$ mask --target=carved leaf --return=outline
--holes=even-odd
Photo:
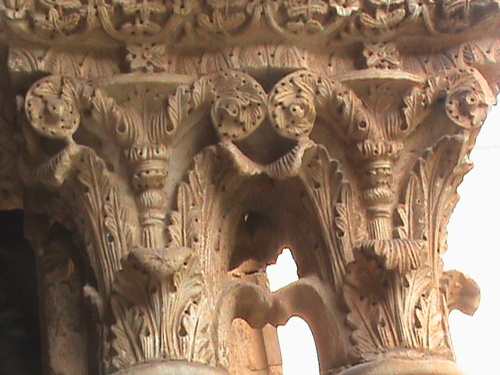
[[[193,107],[197,108],[207,102],[209,94],[212,88],[208,80],[201,79],[196,81],[193,85],[192,94],[192,103]]]
[[[405,119],[405,124],[408,128],[409,132],[420,123],[424,118],[424,110],[430,103],[426,101],[427,97],[420,86],[412,89],[410,94],[403,99],[404,103],[403,111]]]
[[[213,363],[214,359],[214,349],[212,344],[209,339],[210,335],[210,320],[207,318],[209,307],[205,300],[201,298],[201,301],[197,303],[191,303],[188,314],[187,312],[183,317],[182,324],[186,333],[183,339],[184,352],[187,353],[186,358],[189,361]]]
[[[174,95],[170,96],[168,103],[168,112],[170,121],[172,125],[173,129],[177,129],[182,121],[187,117],[188,112],[190,108],[191,97],[191,93],[188,87],[184,86],[179,86]],[[200,92],[196,94],[200,97]]]
[[[130,367],[144,359],[144,356],[139,346],[137,346],[137,339],[144,335],[144,321],[139,310],[134,308],[128,309],[119,302],[115,300],[112,303],[112,307],[115,315],[120,317],[117,323],[110,328],[115,337],[111,344],[112,348],[116,351],[117,355],[112,359],[112,364],[116,369]]]
[[[83,61],[79,64],[81,65],[78,76],[79,78],[93,79],[112,76],[115,74],[119,73],[119,69],[116,63],[110,59],[99,59],[89,54],[83,57]]]
[[[426,208],[424,203],[423,188],[419,181],[418,177],[413,173],[410,176],[408,184],[406,188],[404,203],[397,206],[397,214],[402,224],[396,228],[399,238],[408,239],[422,240],[426,238],[427,218],[425,211]]]
[[[350,232],[345,232],[339,231],[336,225],[340,225],[345,230],[347,226],[355,223],[347,223],[345,220],[356,219],[356,215],[340,205],[340,216],[336,217],[336,205],[341,195],[341,189],[345,187],[342,174],[339,170],[338,163],[330,158],[326,149],[321,146],[317,146],[306,151],[304,158],[304,165],[299,175],[304,184],[311,199],[314,204],[314,208],[320,223],[324,239],[330,251],[332,259],[333,276],[336,281],[336,288],[340,287],[347,263],[347,258],[352,258],[352,253],[348,254],[347,252],[352,252],[352,248],[343,248],[344,242],[339,242],[337,238],[337,233],[341,236],[345,235],[349,236]],[[346,198],[348,193],[343,193]],[[352,241],[355,239],[349,239],[347,241]],[[350,242],[346,242],[349,246]]]
[[[245,14],[238,12],[227,14],[222,14],[220,11],[216,10],[212,13],[212,17],[206,14],[200,14],[198,17],[198,23],[205,32],[207,31],[211,33],[219,34],[227,34],[242,25],[246,20]],[[200,34],[204,32],[201,30]]]
[[[119,142],[129,145],[131,145],[137,137],[137,126],[134,126],[134,122],[124,110],[118,105],[114,99],[110,97],[100,90],[95,90],[92,100],[93,109],[92,114],[93,118],[104,128],[117,135]]]
[[[419,301],[419,306],[416,310],[416,324],[419,334],[420,345],[423,349],[430,350],[445,357],[447,357],[451,360],[454,360],[453,353],[446,339],[446,335],[443,320],[443,316],[441,311],[441,298],[438,291],[435,289],[431,289],[430,293],[425,294]]]
[[[426,211],[426,221],[427,227],[425,231],[429,245],[428,249],[431,257],[435,259],[445,252],[446,233],[446,226],[452,211],[459,198],[456,190],[464,175],[471,169],[471,164],[465,156],[465,139],[460,136],[455,136],[451,137],[445,136],[435,146],[428,150],[418,162],[415,171],[417,177],[420,185],[419,189],[422,189],[422,204]]]
[[[476,66],[481,64],[485,64],[494,63],[500,61],[500,41],[496,37],[490,45],[490,43],[486,46],[470,42],[462,44],[459,50],[460,60],[464,65],[469,65]]]
[[[346,261],[351,262],[354,258],[354,249],[369,237],[366,228],[366,223],[363,216],[356,208],[356,203],[352,187],[347,183],[343,183],[341,189],[340,198],[339,202],[335,206],[335,225],[338,230],[337,236],[341,243],[345,253]]]
[[[366,358],[371,354],[378,352],[383,346],[378,332],[376,328],[380,321],[379,310],[373,307],[370,297],[362,296],[355,288],[348,286],[344,286],[344,300],[350,312],[347,316],[347,323],[352,330],[351,339],[354,345],[356,353],[354,353],[357,357]]]
[[[224,261],[214,249],[222,245],[220,241],[220,233],[222,232],[227,209],[225,200],[238,199],[237,192],[244,180],[234,172],[231,157],[226,154],[221,146],[209,147],[196,156],[193,167],[188,174],[186,180],[179,185],[177,196],[177,205],[171,216],[171,222],[167,229],[171,239],[170,246],[175,247],[185,246],[192,248],[199,257],[203,269],[219,269]],[[209,289],[214,287],[215,281],[206,285]],[[234,215],[238,215],[240,208],[234,210]],[[215,288],[211,292],[216,293]]]
[[[119,272],[114,287],[115,293],[112,298],[112,307],[116,322],[112,327],[113,336],[110,344],[114,350],[113,365],[118,370],[125,365],[164,359],[191,361],[214,365],[214,354],[208,327],[208,308],[202,297],[202,278],[197,257],[192,254],[191,250],[186,248],[176,249],[169,248],[156,250],[150,249],[138,249],[131,253],[124,265],[124,270]]]
[[[209,73],[219,72],[224,70],[231,69],[233,66],[229,64],[224,53],[220,52],[211,52],[203,55],[201,59],[200,65],[200,69],[204,72]]]
[[[429,301],[427,297],[431,288],[431,277],[429,267],[420,267],[405,274],[403,278],[396,281],[397,284],[393,286],[392,291],[398,288],[401,290],[393,296],[394,300],[393,304],[401,303],[400,310],[393,311],[400,316],[402,346],[407,346],[413,348],[423,348],[421,342],[423,338],[415,328],[418,315],[422,310],[418,309],[421,304],[420,301],[425,300],[425,302],[438,303],[438,301]],[[441,327],[432,327],[432,329],[437,328]]]
[[[187,246],[191,245],[191,240],[195,235],[189,217],[192,215],[186,214],[190,212],[192,203],[190,198],[189,189],[183,183],[179,187],[177,197],[177,210],[171,214],[171,223],[169,232],[171,237],[171,245],[176,247]]]
[[[367,13],[361,13],[360,19],[364,26],[368,29],[379,29],[386,30],[390,29],[394,27],[404,19],[406,15],[405,9],[396,9],[392,11],[387,12],[385,11],[381,11],[381,8],[377,8],[376,15],[377,16],[373,17]]]
[[[344,290],[347,306],[352,316],[362,313],[372,317],[371,321],[357,319],[353,336],[360,345],[355,346],[359,356],[365,358],[380,345],[385,348],[410,348],[419,351],[428,351],[451,358],[450,344],[446,341],[447,329],[442,313],[444,296],[436,283],[441,265],[441,255],[444,250],[446,233],[445,226],[456,200],[456,188],[463,175],[468,169],[464,156],[465,148],[465,139],[459,136],[443,138],[419,160],[404,192],[404,203],[398,207],[398,214],[402,224],[398,231],[403,240],[374,240],[364,243],[361,249],[365,256],[359,257],[349,265]],[[388,269],[398,272],[377,271],[373,264],[372,256]],[[371,311],[362,310],[369,308],[362,297],[369,298],[372,302]],[[358,300],[352,297],[352,288],[360,295]],[[428,257],[426,263],[430,266],[422,267],[424,257]]]
[[[425,241],[403,240],[393,239],[391,240],[371,240],[362,244],[361,249],[368,255],[372,255],[378,258],[387,270],[397,270],[400,275],[404,275],[409,271],[417,268],[422,265],[425,254]]]
[[[33,72],[39,70],[42,64],[44,59],[42,53],[39,51],[23,48],[11,48],[9,53],[8,64],[9,69],[14,72]]]
[[[75,187],[79,192],[79,198],[83,210],[82,214],[86,223],[82,230],[86,239],[90,245],[88,251],[91,264],[95,271],[98,280],[99,290],[105,296],[109,295],[114,274],[121,268],[120,260],[129,250],[136,237],[135,233],[136,227],[131,218],[130,205],[125,205],[111,181],[110,176],[103,161],[97,158],[92,150],[87,153],[82,154],[82,159],[78,167],[77,181],[79,182],[79,187]]]
[[[396,348],[399,341],[397,326],[395,321],[394,308],[399,305],[394,306],[388,303],[387,289],[391,287],[390,282],[386,277],[383,270],[375,259],[370,259],[363,256],[357,256],[355,261],[349,264],[344,286],[342,290],[348,311],[348,323],[351,319],[350,329],[353,329],[351,336],[355,345],[355,354],[358,358],[367,360],[374,357],[383,348]]]
[[[181,358],[187,360],[212,364],[215,358],[212,344],[210,340],[209,321],[209,307],[202,295],[203,284],[202,283],[202,276],[199,270],[199,264],[193,256],[186,267],[185,275],[181,278],[174,278],[174,283],[178,290],[183,290],[185,291],[178,305],[188,306],[183,309],[179,319],[180,332],[177,334],[180,336]]]
[[[177,68],[176,72],[182,74],[198,75],[202,74],[202,73],[199,68],[198,63],[198,59],[193,56],[183,56],[182,58],[177,61]]]
[[[254,47],[254,46],[241,49],[241,58],[245,63],[246,66],[256,68],[266,66],[268,62],[268,50],[265,46],[259,45]]]
[[[435,146],[428,150],[417,163],[413,173],[410,177],[405,193],[404,203],[398,207],[399,216],[403,224],[398,231],[401,237],[411,238],[426,241],[427,253],[429,267],[424,267],[410,273],[405,282],[411,290],[405,290],[403,294],[407,311],[404,316],[407,321],[403,332],[408,339],[412,325],[410,314],[413,306],[417,306],[416,315],[418,328],[416,338],[409,344],[447,356],[451,356],[451,349],[445,339],[447,327],[442,320],[442,299],[436,283],[441,265],[441,257],[446,248],[446,225],[452,210],[458,199],[456,189],[464,174],[468,171],[470,166],[465,157],[466,147],[464,138],[460,136],[443,137]],[[425,289],[424,285],[427,278],[434,281]],[[418,294],[423,297],[417,299]]]
[[[303,68],[303,61],[301,53],[299,49],[295,46],[283,45],[278,45],[274,51],[271,55],[274,66],[281,66],[294,69]]]

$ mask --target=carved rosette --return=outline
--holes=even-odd
[[[31,239],[41,239],[44,231],[65,230],[69,250],[64,255],[82,281],[73,280],[92,315],[79,341],[91,358],[74,367],[103,374],[184,373],[251,374],[256,369],[275,371],[270,341],[276,340],[269,327],[284,324],[291,316],[301,316],[310,324],[316,340],[322,373],[350,375],[404,371],[417,375],[435,373],[457,375],[446,316],[452,308],[472,315],[480,298],[476,283],[457,271],[443,271],[442,257],[446,249],[446,225],[457,199],[456,188],[469,168],[468,155],[498,91],[500,54],[498,2],[443,1],[421,4],[410,1],[305,0],[301,1],[221,0],[130,1],[49,3],[37,1],[2,4],[4,43],[9,45],[7,64],[15,93],[23,97],[16,136],[24,145],[8,143],[9,160],[19,160],[20,174],[28,197],[43,196],[43,203],[31,198],[25,203],[34,216],[28,228]],[[287,245],[292,248],[301,279],[271,294],[264,270]],[[60,353],[53,347],[46,349],[54,361]],[[15,131],[1,124],[0,137]],[[12,162],[1,173],[15,169]]]

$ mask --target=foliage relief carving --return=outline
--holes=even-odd
[[[298,41],[305,35],[318,35],[323,39],[341,35],[361,39],[376,36],[391,36],[398,31],[404,31],[409,25],[417,23],[423,24],[431,35],[456,34],[485,25],[493,20],[498,10],[497,1],[490,0],[467,6],[458,1],[440,1],[436,3],[423,4],[410,0],[394,0],[389,2],[349,0],[286,0],[278,2],[267,0],[174,0],[166,2],[155,1],[145,2],[140,0],[108,2],[81,1],[77,0],[61,3],[57,7],[39,0],[4,1],[2,8],[3,14],[10,32],[22,38],[34,41],[61,41],[82,40],[95,30],[103,30],[111,40],[119,41],[154,42],[164,38],[174,43],[187,40],[191,43],[200,43],[243,35],[265,24],[279,36],[283,36],[292,41]]]
[[[281,324],[298,310],[294,297],[304,293],[321,305],[322,315],[332,319],[326,334],[316,331],[321,349],[328,353],[338,340],[351,340],[344,353],[324,361],[324,372],[384,358],[424,359],[430,355],[453,360],[446,315],[454,307],[473,314],[478,302],[478,285],[457,271],[442,272],[441,257],[446,248],[446,223],[457,200],[455,189],[469,167],[466,158],[479,128],[494,100],[491,69],[498,61],[498,42],[467,42],[433,55],[412,56],[404,42],[410,29],[439,40],[450,34],[464,38],[492,21],[499,5],[493,0],[466,6],[458,1],[418,4],[414,1],[338,0],[262,1],[258,0],[92,1],[72,1],[56,6],[36,0],[2,3],[7,34],[39,44],[37,48],[18,46],[10,50],[9,67],[16,74],[47,72],[54,74],[35,83],[26,95],[25,112],[31,127],[25,130],[33,160],[45,153],[29,172],[31,177],[67,203],[89,264],[85,294],[96,310],[107,374],[158,361],[184,361],[229,368],[227,340],[212,330],[228,326],[239,313],[256,327]],[[262,267],[237,275],[229,270],[239,225],[247,224],[251,235],[261,228],[246,221],[250,215],[243,203],[257,179],[274,187],[293,177],[310,204],[308,212],[319,225],[320,242],[326,249],[328,277],[311,274],[289,288],[274,294],[255,284]],[[54,47],[85,40],[97,31],[113,52],[96,50],[90,41],[81,52],[63,52]],[[186,147],[186,142],[207,122],[212,123],[213,139]],[[189,167],[176,165],[184,146],[193,160]],[[281,148],[270,162],[258,158],[268,147]],[[240,293],[250,293],[256,309],[240,303]],[[354,47],[338,54],[330,50],[350,42]],[[313,50],[331,40],[326,52]],[[334,134],[335,146],[330,145],[325,134]],[[263,44],[259,35],[268,33],[273,35]],[[431,130],[437,117],[443,129]],[[317,251],[315,245],[297,251]],[[232,311],[217,311],[223,305]],[[254,33],[257,42],[246,38]]]

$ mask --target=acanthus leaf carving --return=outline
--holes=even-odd
[[[340,231],[337,234],[340,240],[342,247],[347,254],[346,259],[347,262],[352,262],[354,255],[354,250],[368,238],[367,230],[365,229],[366,225],[363,214],[360,210],[356,208],[354,192],[352,186],[345,182],[341,188],[339,200],[335,205],[335,227]]]
[[[400,0],[390,1],[390,2],[375,0],[370,0],[369,2],[375,9],[374,13],[368,12],[366,11],[361,14],[359,19],[363,27],[363,31],[369,35],[391,30],[396,28],[405,18],[407,16],[407,12],[404,6],[405,0]],[[392,5],[392,7],[386,5],[388,4]]]
[[[200,14],[198,17],[198,23],[205,33],[208,31],[210,36],[229,34],[233,31],[241,26],[245,22],[247,18],[244,12],[246,0],[240,0],[233,1],[223,0],[207,0],[207,2],[213,10],[210,14]],[[203,37],[201,31],[199,37]]]
[[[225,246],[222,237],[224,222],[229,219],[224,211],[228,209],[223,200],[214,198],[223,190],[230,197],[241,183],[241,178],[234,174],[232,161],[223,149],[219,146],[211,146],[200,153],[195,159],[192,168],[188,173],[185,181],[179,185],[177,195],[176,207],[170,216],[170,222],[167,229],[171,239],[169,246],[174,247],[190,247],[199,256],[202,263],[202,269],[217,267],[213,262],[224,262],[228,260],[221,260],[216,254],[212,254],[212,250]],[[214,289],[219,280],[214,280],[206,287],[215,293]],[[226,190],[231,186],[232,193]],[[236,216],[241,209],[236,209]],[[212,220],[215,216],[219,220]]]
[[[377,260],[362,256],[349,265],[349,270],[343,290],[344,300],[349,311],[348,317],[352,331],[351,338],[354,342],[354,353],[359,359],[370,360],[378,358],[383,354],[397,358],[423,358],[425,350],[450,359],[452,355],[449,344],[445,339],[446,334],[442,315],[440,311],[441,297],[432,283],[430,268],[425,266],[407,271],[404,275],[387,273],[379,265]]]
[[[243,38],[264,25],[276,33],[278,37],[297,42],[311,36],[319,36],[322,42],[332,37],[347,36],[356,40],[369,40],[375,36],[384,39],[398,32],[408,35],[408,30],[415,31],[410,25],[422,26],[421,35],[443,36],[462,33],[492,24],[499,7],[495,0],[483,1],[468,7],[458,0],[445,0],[421,4],[413,0],[371,1],[347,0],[289,0],[277,2],[270,0],[211,1],[177,0],[166,3],[158,1],[119,1],[112,3],[97,1],[67,1],[55,7],[40,0],[26,1],[6,1],[2,8],[9,32],[22,38],[49,43],[60,42],[69,43],[73,40],[81,40],[94,32],[105,33],[106,42],[156,42],[160,40],[176,45],[184,42],[213,44],[218,40],[225,40],[236,37]]]
[[[392,270],[396,270],[403,275],[413,269],[417,269],[423,264],[425,255],[424,247],[425,243],[423,241],[403,240],[393,239],[391,240],[370,240],[362,243],[361,250],[367,255],[377,257],[383,265],[385,269]]]
[[[329,255],[332,259],[334,284],[335,289],[339,288],[346,271],[346,266],[354,256],[353,251],[357,241],[365,236],[363,216],[356,209],[356,203],[350,187],[340,170],[338,162],[331,160],[325,148],[317,146],[307,151],[304,157],[304,166],[299,174],[314,205],[314,209],[318,217],[324,239],[329,250]],[[359,225],[356,235],[347,228],[354,223]]]
[[[68,76],[83,79],[94,79],[104,77],[109,77],[119,73],[118,62],[117,56],[113,55],[109,56],[85,51],[81,52],[73,51],[62,51],[52,48],[41,48],[37,46],[28,48],[20,47],[13,48],[9,51],[8,62],[9,69],[13,74],[17,75],[42,72],[47,72],[54,75]]]
[[[349,311],[347,315],[347,324],[352,329],[350,337],[353,344],[351,355],[357,358],[369,359],[370,354],[379,352],[384,346],[383,340],[378,331],[379,326],[386,326],[386,322],[382,323],[380,313],[377,305],[381,291],[382,285],[380,278],[381,271],[376,261],[363,258],[359,258],[359,260],[350,263],[347,267],[347,272],[346,281],[343,287],[343,299]],[[371,285],[370,289],[374,291],[371,295],[366,295],[363,291],[366,285]]]
[[[471,6],[467,6],[464,2],[458,1],[446,1],[424,8],[425,11],[424,18],[430,31],[434,33],[459,33],[472,27],[479,25],[485,26],[491,21],[492,15],[498,8],[498,2],[494,1],[483,1],[475,3]],[[434,17],[430,16],[430,12],[434,12]],[[430,18],[433,21],[429,22]]]
[[[410,221],[416,228],[411,227],[409,231],[420,236],[428,243],[429,256],[435,260],[431,263],[437,268],[437,262],[440,254],[444,254],[446,247],[446,233],[445,228],[450,215],[459,198],[456,189],[464,174],[470,170],[471,166],[465,155],[466,139],[462,136],[446,137],[439,140],[433,148],[429,149],[417,163],[415,169],[415,173],[418,183],[411,178],[408,186],[409,192],[416,190],[419,195],[410,204],[416,208],[412,210],[414,216]],[[424,210],[424,216],[420,217],[422,211],[421,206]]]
[[[418,178],[415,174],[411,174],[407,185],[403,203],[399,204],[396,211],[397,216],[400,221],[401,225],[397,226],[396,229],[397,236],[402,239],[413,239],[420,240],[426,238],[427,229],[426,216],[425,211],[426,207],[424,201],[423,193],[423,188],[419,183]]]
[[[453,354],[450,349],[451,344],[447,338],[446,331],[445,318],[441,312],[440,302],[442,298],[436,288],[429,290],[425,290],[422,298],[419,299],[416,311],[416,319],[414,323],[416,325],[418,334],[417,339],[420,347],[433,352],[445,358],[453,359]]]
[[[391,348],[395,357],[410,358],[419,358],[422,351],[429,351],[443,357],[453,359],[451,345],[447,339],[448,329],[442,313],[443,304],[450,298],[449,306],[462,307],[467,311],[473,311],[474,297],[478,293],[475,284],[453,276],[441,276],[441,257],[445,250],[446,223],[457,198],[455,190],[463,175],[468,170],[465,156],[467,142],[463,136],[443,137],[418,160],[404,190],[403,201],[397,208],[401,225],[397,232],[402,239],[371,240],[360,245],[355,261],[347,266],[346,283],[343,288],[345,302],[351,318],[352,335],[359,358],[376,358],[381,352],[381,348]],[[457,289],[457,295],[464,296],[463,303],[454,304],[453,292],[449,293],[447,285],[461,285],[452,279],[464,281],[463,294]],[[367,297],[371,303],[373,311],[368,312]],[[367,320],[360,319],[361,314],[372,317]]]
[[[93,150],[85,146],[76,145],[73,136],[80,124],[81,112],[90,107],[93,90],[86,85],[79,84],[77,80],[62,76],[51,76],[38,81],[28,93],[25,106],[28,117],[34,129],[41,135],[50,139],[63,140],[67,146],[36,169],[35,175],[39,181],[51,187],[60,188],[66,195],[65,199],[81,205],[82,210],[76,214],[81,233],[86,242],[88,255],[98,281],[98,290],[104,296],[109,296],[113,274],[120,268],[119,263],[121,256],[127,252],[134,236],[134,223],[130,219],[129,206],[121,204],[115,183],[103,160],[99,158]],[[77,204],[72,206],[72,210],[77,210]]]
[[[335,373],[358,364],[386,359],[452,359],[446,313],[455,307],[471,314],[477,306],[478,287],[464,275],[442,271],[441,256],[446,246],[445,224],[457,199],[454,189],[468,168],[467,155],[487,111],[494,101],[490,82],[496,62],[496,43],[488,53],[478,30],[462,31],[463,25],[487,25],[486,8],[497,14],[493,0],[466,10],[458,0],[420,4],[413,0],[308,0],[272,1],[267,0],[71,1],[58,8],[32,0],[23,5],[3,4],[7,36],[15,35],[10,64],[21,92],[28,82],[23,74],[56,73],[32,86],[26,100],[26,114],[31,125],[28,169],[37,164],[27,176],[67,203],[69,228],[81,242],[86,274],[85,296],[94,309],[104,347],[101,360],[107,363],[106,373],[128,371],[135,367],[197,363],[231,369],[228,342],[218,339],[214,321],[224,288],[251,280],[244,288],[258,304],[237,300],[251,328],[285,323],[291,308],[315,299],[309,293],[321,295],[323,315],[311,313],[313,332],[321,338],[323,373]],[[290,242],[303,279],[290,288],[292,295],[308,297],[294,305],[284,290],[273,296],[256,284],[266,284],[262,269],[273,260],[276,249]],[[323,333],[318,315],[336,321]],[[433,48],[414,50],[426,37]],[[481,46],[459,42],[478,36]],[[446,134],[444,138],[423,154],[421,150]],[[290,205],[287,217],[283,217],[281,204]],[[231,319],[222,324],[231,331]],[[302,288],[313,279],[312,288]]]
[[[80,200],[81,211],[77,216],[81,222],[83,235],[88,245],[87,252],[99,282],[99,291],[105,297],[109,296],[114,273],[121,268],[120,259],[129,251],[130,247],[136,240],[136,225],[132,219],[131,206],[121,201],[120,194],[111,181],[111,177],[102,160],[98,159],[93,152],[83,153],[78,163],[76,178],[79,184],[73,187],[74,192],[71,198]]]
[[[114,351],[111,364],[115,370],[158,359],[177,360],[213,364],[214,356],[203,294],[202,278],[197,257],[189,248],[169,248],[153,250],[137,248],[131,251],[124,262],[124,269],[118,272],[111,301],[114,316],[116,321],[111,328],[113,335],[111,345]]]

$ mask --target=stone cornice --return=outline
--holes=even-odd
[[[467,2],[451,0],[426,1],[406,0],[390,1],[368,0],[235,0],[209,0],[137,1],[82,1],[78,0],[55,3],[42,0],[5,0],[2,7],[4,30],[4,41],[11,43],[16,41],[48,46],[54,45],[70,47],[78,42],[79,49],[84,47],[100,49],[127,44],[155,43],[182,50],[198,50],[202,48],[216,48],[221,45],[245,45],[274,40],[314,49],[336,48],[357,42],[391,40],[406,44],[421,45],[421,41],[447,45],[481,35],[487,30],[498,31],[498,19],[499,5],[497,0],[486,0]]]

